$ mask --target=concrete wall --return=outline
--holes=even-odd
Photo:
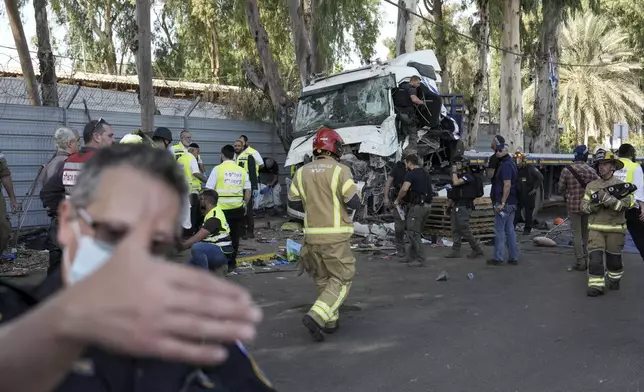
[[[5,156],[12,173],[15,192],[19,202],[24,199],[41,166],[48,162],[54,154],[53,134],[56,128],[64,125],[77,129],[80,133],[88,119],[84,110],[41,107],[22,105],[0,104],[0,150]],[[231,144],[242,134],[248,135],[249,143],[265,157],[274,157],[282,168],[285,161],[285,153],[276,134],[270,124],[255,123],[211,118],[171,116],[155,116],[155,126],[165,126],[173,131],[174,137],[178,142],[179,133],[184,129],[190,130],[194,141],[200,145],[202,158],[208,172],[219,162],[220,150],[224,144]],[[91,119],[103,118],[112,125],[118,138],[140,127],[140,114],[91,110]],[[24,227],[42,226],[48,224],[48,219],[38,196],[40,188],[38,185],[25,219]],[[18,225],[17,216],[9,214],[13,226]],[[6,192],[3,192],[8,210],[10,209]]]

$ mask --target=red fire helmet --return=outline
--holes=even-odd
[[[322,150],[327,151],[334,154],[338,157],[342,155],[342,148],[344,141],[336,131],[328,127],[321,127],[317,132],[314,138],[313,143],[313,150],[314,154],[318,154]]]

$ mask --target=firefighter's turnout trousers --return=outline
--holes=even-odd
[[[318,297],[307,314],[321,327],[334,328],[338,319],[340,307],[348,295],[355,272],[355,260],[350,247],[350,240],[353,233],[353,223],[347,209],[348,203],[359,202],[356,185],[353,180],[349,168],[333,159],[319,156],[316,160],[304,166],[297,171],[289,190],[289,201],[302,204],[305,213],[304,222],[304,231],[305,237],[299,266],[308,272],[315,282]]]
[[[608,193],[607,189],[611,186],[623,183],[614,176],[607,180],[597,179],[588,184],[581,205],[582,211],[589,215],[588,220],[589,235],[588,240],[588,288],[604,291],[606,277],[611,287],[616,287],[623,274],[622,252],[625,241],[626,224],[625,211],[635,204],[633,194],[618,199]]]

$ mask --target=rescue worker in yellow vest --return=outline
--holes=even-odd
[[[187,240],[182,243],[181,249],[191,249],[191,258],[188,264],[214,271],[216,269],[227,265],[229,257],[231,256],[233,251],[232,240],[230,234],[230,228],[223,212],[218,203],[219,196],[215,190],[205,189],[201,196],[202,207],[206,213],[203,225],[197,233]]]
[[[192,137],[190,132],[184,129],[180,134],[180,142],[170,147],[171,152],[174,153],[177,160],[180,154],[187,153],[191,143],[192,143]],[[201,172],[204,172],[204,168],[202,160],[198,153],[196,157]]]
[[[259,169],[261,165],[263,168],[263,161],[261,155],[254,149],[247,144],[247,137],[242,135],[234,144],[236,155],[236,161],[239,166],[246,169],[251,184],[252,192],[250,203],[249,202],[250,207],[247,212],[245,221],[242,228],[241,234],[243,239],[254,238],[254,218],[253,214],[254,202],[258,199],[259,193]]]
[[[637,205],[633,208],[626,211],[626,218],[627,228],[643,260],[644,260],[644,173],[641,166],[636,160],[636,149],[630,144],[622,144],[618,151],[620,161],[624,164],[624,168],[614,173],[616,177],[625,182],[632,183],[637,188],[634,194]]]
[[[303,318],[303,323],[316,341],[324,341],[324,333],[334,333],[338,327],[339,309],[347,296],[355,274],[355,259],[350,247],[350,239],[354,230],[350,211],[355,210],[361,205],[358,192],[348,167],[338,162],[344,143],[340,136],[332,129],[323,126],[316,134],[313,141],[313,149],[314,161],[298,169],[289,190],[288,197],[293,203],[300,203],[305,212],[304,225],[304,241],[299,265],[314,279],[317,289],[317,300],[309,311]]]
[[[217,191],[218,196],[218,205],[222,210],[229,227],[233,250],[228,262],[228,273],[232,275],[235,271],[237,254],[239,245],[240,233],[240,226],[243,222],[247,207],[251,194],[251,186],[246,171],[234,162],[234,147],[231,145],[225,145],[221,151],[221,164],[214,167],[205,185],[206,189],[213,189]]]
[[[198,231],[201,212],[201,203],[199,200],[199,193],[201,190],[201,184],[206,182],[207,180],[200,170],[195,154],[189,151],[190,149],[183,151],[176,150],[174,155],[178,163],[183,169],[185,178],[188,183],[189,187],[190,213],[190,217],[191,229],[187,232],[191,235]]]
[[[612,152],[599,149],[594,156],[594,161],[600,177],[587,185],[581,205],[582,212],[589,215],[588,222],[589,231],[588,244],[589,255],[587,296],[594,297],[604,294],[606,274],[608,281],[608,288],[618,291],[623,273],[622,252],[624,246],[626,226],[625,219],[625,211],[635,205],[633,193],[618,195],[614,192],[623,182],[614,176],[614,172],[623,168],[623,164]],[[607,275],[604,266],[604,256],[607,271]]]

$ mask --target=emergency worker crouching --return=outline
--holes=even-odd
[[[420,160],[418,156],[414,154],[408,155],[404,159],[407,171],[403,184],[393,205],[399,206],[406,199],[410,205],[406,216],[406,224],[407,235],[410,240],[410,247],[407,253],[407,262],[408,266],[425,266],[425,258],[423,254],[422,235],[426,222],[431,210],[431,202],[433,195],[431,177],[427,171],[420,166]]]
[[[632,185],[623,182],[613,175],[615,171],[624,168],[623,163],[617,159],[612,152],[600,149],[594,154],[594,159],[600,178],[591,182],[587,185],[581,205],[582,212],[589,215],[588,222],[589,233],[588,242],[589,255],[587,295],[591,297],[601,296],[604,292],[606,277],[610,289],[619,290],[623,271],[622,252],[625,241],[626,224],[625,211],[635,206],[634,189]],[[604,267],[604,256],[607,273]]]
[[[338,329],[339,309],[349,292],[355,273],[355,259],[350,246],[350,240],[354,230],[350,210],[355,211],[360,205],[360,198],[349,168],[339,162],[344,143],[341,137],[332,129],[323,126],[316,134],[313,143],[314,161],[298,169],[289,188],[288,198],[295,204],[300,204],[305,213],[304,224],[304,240],[299,267],[307,272],[314,279],[317,289],[317,301],[303,318],[303,323],[316,342],[325,340],[324,333],[333,333]]]
[[[534,220],[533,217],[537,191],[542,186],[544,178],[540,171],[533,165],[526,163],[527,156],[520,151],[516,151],[513,156],[518,169],[518,180],[517,184],[518,204],[514,222],[515,227],[520,222],[522,211],[524,217],[525,223],[523,235],[528,235],[531,233]]]
[[[407,155],[416,154],[416,150],[406,149],[404,155],[402,160],[396,162],[392,170],[389,174],[384,189],[384,205],[391,210],[394,220],[396,254],[400,262],[406,262],[405,238],[406,226],[405,216],[407,207],[404,203],[394,207],[393,202],[397,197],[404,182],[405,177],[407,173],[407,168],[403,158]],[[398,211],[399,207],[403,214],[402,216]]]
[[[445,257],[450,258],[461,258],[461,245],[463,240],[469,243],[472,251],[467,258],[475,258],[485,255],[480,245],[473,235],[470,228],[470,218],[475,208],[474,200],[479,197],[483,196],[483,179],[481,173],[473,173],[470,168],[470,162],[464,159],[452,165],[452,186],[448,193],[451,222],[452,238],[453,242],[452,251]]]

